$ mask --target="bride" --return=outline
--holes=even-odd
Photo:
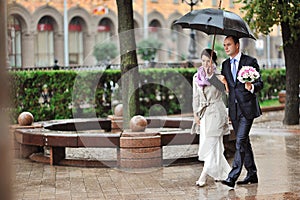
[[[223,135],[230,134],[229,130],[227,110],[222,99],[222,92],[209,82],[206,79],[208,73],[216,73],[217,57],[215,52],[212,54],[212,49],[204,49],[201,54],[202,64],[193,77],[193,108],[194,120],[191,132],[193,134],[200,134],[200,141],[198,153],[198,158],[200,161],[204,161],[204,166],[201,174],[196,184],[201,187],[206,185],[207,176],[211,176],[215,181],[223,180],[226,178],[231,169],[224,155]],[[226,81],[222,75],[216,75],[225,86],[227,88]],[[211,54],[212,56],[213,65],[211,67]]]

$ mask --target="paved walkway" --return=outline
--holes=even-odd
[[[251,138],[258,170],[259,183],[257,184],[243,186],[236,186],[234,190],[230,190],[225,186],[218,182],[209,179],[206,187],[201,188],[195,185],[203,166],[201,162],[195,164],[136,170],[123,170],[111,168],[85,168],[58,166],[52,166],[31,162],[30,160],[18,159],[14,160],[14,168],[15,172],[14,183],[15,199],[28,199],[32,200],[41,199],[60,199],[65,200],[72,199],[100,199],[117,200],[124,199],[133,200],[137,199],[150,200],[168,200],[172,199],[177,200],[212,199],[210,200],[223,199],[245,199],[249,200],[276,199],[280,200],[285,199],[293,200],[300,199],[300,126],[284,126],[281,124],[282,113],[278,112],[275,114],[269,113],[260,119],[256,120],[251,132]],[[242,179],[245,175],[244,169],[240,177]]]

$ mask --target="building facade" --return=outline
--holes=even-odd
[[[104,42],[115,42],[118,46],[118,23],[116,0],[8,0],[8,58],[10,67],[22,68],[35,67],[52,66],[57,59],[61,66],[66,62],[64,47],[68,45],[67,58],[69,65],[94,65],[98,63],[93,54],[94,45]],[[134,28],[137,43],[145,38],[149,37],[156,38],[162,45],[154,60],[158,62],[176,62],[186,60],[189,54],[190,36],[190,31],[173,25],[174,21],[190,11],[191,7],[180,0],[133,0],[134,16]],[[248,53],[258,57],[262,64],[268,64],[267,53],[270,58],[278,59],[282,59],[281,44],[281,38],[279,32],[278,35],[272,36],[268,38],[262,36],[256,41],[248,39],[242,39],[242,49]],[[196,43],[197,55],[199,55],[202,49],[211,45],[212,37],[196,30]],[[233,3],[233,0],[222,0],[222,7],[241,15],[239,10],[240,5]],[[208,7],[218,8],[219,0],[214,0],[206,1],[204,0],[193,7],[193,9],[200,9]],[[217,36],[217,42],[222,46],[223,36]],[[120,59],[116,58],[110,58],[113,62],[118,63]],[[140,63],[144,61],[139,58]],[[192,2],[188,0],[185,2]]]

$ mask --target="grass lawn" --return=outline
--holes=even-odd
[[[262,107],[275,106],[280,106],[281,104],[280,105],[279,101],[277,97],[276,99],[266,100],[262,102],[260,102],[260,106]]]

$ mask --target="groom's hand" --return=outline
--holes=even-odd
[[[252,83],[250,82],[246,82],[245,85],[245,89],[249,91],[253,90],[252,89]]]
[[[217,77],[225,86],[226,91],[228,94],[229,90],[228,84],[226,78],[222,75],[218,75]]]

